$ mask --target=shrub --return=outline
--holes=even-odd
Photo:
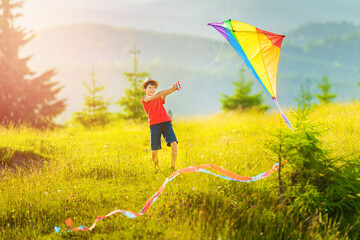
[[[293,132],[280,130],[274,134],[274,140],[270,142],[267,146],[278,155],[280,159],[287,159],[287,164],[283,169],[284,197],[287,208],[291,213],[303,218],[312,217],[317,210],[322,214],[326,214],[335,221],[340,221],[342,229],[355,223],[359,214],[360,200],[360,183],[357,179],[359,175],[359,156],[344,156],[330,157],[330,151],[324,148],[323,143],[320,139],[321,133],[317,130],[317,126],[309,119],[312,109],[305,104],[298,106],[298,109],[294,113],[296,121]]]

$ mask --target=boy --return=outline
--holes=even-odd
[[[172,93],[178,89],[177,84],[173,84],[170,88],[156,93],[155,92],[159,85],[157,81],[149,77],[142,83],[142,89],[146,92],[146,96],[142,98],[142,102],[144,109],[148,116],[150,128],[152,157],[154,163],[156,168],[158,168],[158,150],[161,149],[161,134],[162,134],[167,144],[167,146],[171,147],[171,169],[175,171],[175,164],[177,156],[177,144],[178,142],[172,127],[171,120],[166,111],[163,105],[165,101],[166,96]]]

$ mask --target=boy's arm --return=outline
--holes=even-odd
[[[166,96],[170,94],[175,91],[177,90],[172,91],[172,92],[161,97],[161,100],[164,101],[165,101]]]
[[[161,97],[163,101],[164,100],[166,96],[172,93],[177,90],[177,85],[175,84],[174,83],[171,87],[165,90],[160,91],[155,94],[151,96],[145,96],[144,98],[144,102],[148,102],[159,97]]]

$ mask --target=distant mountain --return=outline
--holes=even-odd
[[[228,43],[223,41],[220,35],[217,40],[192,36],[118,28],[106,25],[94,24],[81,24],[54,27],[40,32],[22,51],[23,55],[34,54],[30,68],[39,72],[51,68],[56,68],[58,75],[53,79],[59,81],[65,86],[60,96],[68,98],[68,111],[57,120],[63,122],[71,117],[72,112],[81,110],[85,91],[82,82],[90,78],[88,73],[94,63],[98,78],[106,85],[106,94],[114,103],[123,95],[123,91],[128,84],[121,73],[131,70],[129,52],[135,45],[141,52],[139,56],[141,70],[149,71],[153,78],[159,80],[161,89],[168,88],[170,84],[179,80],[183,83],[182,91],[169,96],[166,107],[172,109],[174,115],[203,114],[208,114],[220,111],[220,105],[219,98],[221,93],[232,94],[232,82],[239,79],[238,69],[245,66],[242,61]],[[287,107],[296,105],[294,99],[299,93],[301,84],[309,80],[311,84],[311,89],[315,94],[322,75],[328,75],[330,83],[334,84],[333,90],[340,96],[335,100],[342,101],[352,100],[359,97],[360,89],[356,84],[360,78],[358,72],[360,57],[360,33],[355,25],[342,22],[329,25],[316,23],[300,27],[289,32],[284,41],[279,64],[278,83],[278,98],[281,105]],[[326,32],[320,33],[323,28],[332,28],[330,36]],[[254,91],[263,91],[260,85],[256,83]],[[249,79],[255,79],[248,70],[247,75]],[[113,105],[111,110],[120,111],[118,107]],[[300,35],[303,41],[297,42]]]
[[[287,36],[286,41],[294,45],[304,46],[309,43],[317,42],[319,43],[323,42],[328,38],[341,37],[355,32],[360,31],[360,26],[346,21],[342,21],[340,22],[326,22],[328,23],[318,22],[308,23],[300,26],[293,30],[287,32],[286,34]]]
[[[134,28],[138,30],[146,30],[211,37],[216,39],[216,35],[206,25],[207,23],[232,19],[243,22],[277,33],[285,33],[297,26],[312,22],[340,22],[344,20],[360,25],[360,1],[356,0],[285,0],[177,0],[107,0],[103,1],[93,0],[80,1],[68,0],[32,0],[24,3],[24,17],[20,18],[21,24],[37,30],[56,25],[87,23],[107,24],[125,28]]]

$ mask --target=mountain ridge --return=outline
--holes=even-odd
[[[209,114],[220,111],[220,105],[219,98],[221,93],[232,94],[232,82],[239,79],[238,69],[244,66],[241,59],[227,42],[218,34],[218,40],[203,37],[147,31],[101,24],[87,24],[65,25],[49,28],[38,33],[36,37],[24,47],[23,55],[34,54],[30,64],[31,70],[40,71],[55,67],[59,74],[53,79],[66,86],[60,95],[67,98],[69,106],[66,113],[60,117],[62,122],[70,117],[72,112],[81,110],[84,91],[82,82],[89,78],[87,74],[94,63],[97,70],[99,79],[106,83],[106,96],[112,97],[114,102],[121,97],[124,89],[128,85],[121,73],[129,71],[131,58],[129,51],[136,45],[141,52],[139,56],[141,70],[149,71],[152,76],[161,81],[161,89],[165,88],[173,82],[180,80],[185,83],[182,91],[173,96],[169,96],[168,106],[176,115]],[[323,35],[323,39],[319,38],[315,41],[309,34],[303,34],[305,40],[299,44],[290,41],[294,34],[300,34],[299,29],[295,29],[288,35],[289,41],[284,40],[280,59],[278,77],[278,97],[284,107],[295,106],[294,97],[300,92],[300,84],[305,83],[308,79],[312,79],[311,90],[315,92],[322,75],[328,75],[330,83],[334,84],[333,91],[339,95],[338,101],[347,101],[358,97],[358,90],[352,86],[353,82],[350,78],[359,79],[357,75],[358,67],[356,61],[360,55],[355,53],[360,50],[357,44],[360,40],[360,33],[350,31],[327,40],[328,35]],[[260,84],[254,84],[254,91],[262,91]],[[255,79],[248,70],[245,75],[250,79]],[[110,108],[114,111],[121,111],[114,105]],[[317,26],[327,27],[326,23]]]

